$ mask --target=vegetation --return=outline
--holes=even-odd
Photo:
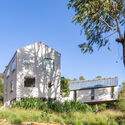
[[[102,47],[107,46],[107,47],[110,51],[110,44],[112,44],[112,41],[109,40],[109,37],[116,33],[119,34],[114,37],[116,42],[121,44],[123,48],[123,62],[125,66],[125,32],[122,27],[124,26],[125,22],[125,8],[124,4],[125,4],[124,0],[69,0],[68,7],[74,9],[75,11],[75,15],[73,19],[73,22],[80,25],[82,30],[85,34],[87,39],[87,42],[85,42],[79,45],[83,53],[90,52],[88,53],[92,53],[93,52],[95,47],[96,47],[99,49]],[[116,38],[117,37],[119,38]]]
[[[64,97],[69,95],[69,82],[68,84],[69,80],[64,77],[61,77],[61,83],[60,87],[61,85],[60,89],[61,87],[61,93],[63,97],[64,95]]]
[[[96,76],[95,80],[96,79],[102,79],[102,76]]]
[[[117,104],[119,109],[123,111],[125,111],[125,83],[123,83],[123,86],[119,96],[119,99],[118,104]]]
[[[80,76],[79,79],[80,80],[85,80],[84,76]]]
[[[2,78],[0,76],[0,106],[3,102],[3,87],[4,87],[2,82]]]
[[[65,124],[70,125],[68,124],[75,125],[124,125],[125,121],[125,84],[123,84],[123,88],[119,97],[119,99],[118,103],[112,103],[106,104],[106,103],[95,105],[90,105],[82,103],[75,101],[66,101],[63,103],[54,100],[44,101],[42,99],[32,98],[26,98],[19,101],[14,102],[11,108],[7,109],[8,108],[0,110],[0,119],[6,119],[7,121],[8,122],[12,124],[20,124],[23,122],[28,122],[30,123],[35,122],[53,123]]]
[[[63,103],[61,103],[57,101],[52,100],[46,101],[40,100],[42,99],[30,98],[26,98],[15,102],[10,109],[6,109],[0,110],[0,119],[7,119],[7,121],[13,124],[19,124],[22,122],[36,122],[55,123],[77,125],[121,125],[123,124],[124,125],[125,119],[125,112],[122,112],[114,109],[110,109],[112,108],[111,103],[109,104],[104,103],[102,104],[90,105],[74,101],[69,101],[71,102],[66,101]]]
[[[3,96],[3,85],[1,77],[0,80],[0,96]]]
[[[111,110],[101,111],[97,113],[91,112],[85,112],[83,113],[79,111],[75,112],[61,113],[57,113],[49,111],[49,112],[41,110],[28,109],[24,109],[12,108],[11,109],[7,109],[3,110],[0,111],[0,119],[6,119],[11,123],[15,124],[23,122],[33,122],[56,123],[65,124],[70,125],[68,124],[75,125],[122,125],[122,122],[119,121],[119,118],[123,118],[124,116],[122,115],[125,115],[121,112]]]
[[[91,106],[86,104],[74,101],[69,101],[71,102],[66,101],[63,103],[62,103],[58,101],[51,100],[47,101],[42,101],[41,99],[33,98],[26,98],[19,101],[15,101],[17,102],[13,103],[12,107],[15,108],[33,109],[39,110],[50,111],[59,112],[63,113],[64,112],[71,112],[78,111],[85,112],[89,111],[90,112],[94,112],[96,110],[97,106],[98,106],[99,111],[100,110],[105,108],[106,110],[106,105],[102,104],[104,105]]]

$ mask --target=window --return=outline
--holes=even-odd
[[[24,80],[24,87],[35,87],[35,77],[25,77]]]
[[[93,89],[91,89],[91,100],[94,100],[95,94],[95,90]]]
[[[13,92],[14,88],[13,81],[11,81],[10,84],[10,92]]]
[[[49,90],[52,86],[52,82],[49,82],[48,85]]]
[[[45,58],[44,61],[44,66],[47,73],[51,73],[51,72],[54,68],[54,61],[50,58]]]

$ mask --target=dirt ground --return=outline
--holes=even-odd
[[[28,123],[23,123],[20,125],[59,125],[61,124],[51,123],[35,123],[37,122],[30,123],[26,122]]]
[[[51,123],[41,123],[31,122],[33,123],[29,122],[24,122],[20,125],[59,125],[61,124]],[[12,124],[8,123],[6,119],[0,119],[0,125],[10,125]]]

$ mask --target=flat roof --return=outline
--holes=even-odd
[[[69,89],[72,90],[80,90],[85,89],[98,88],[102,88],[116,86],[118,85],[118,77],[113,77],[115,78],[105,78],[101,79],[89,80],[85,81],[87,80],[80,81],[82,80],[70,81],[69,84]]]

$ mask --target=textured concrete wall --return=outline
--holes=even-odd
[[[93,100],[105,101],[103,100],[108,100],[112,99],[111,95],[112,95],[111,91],[111,87],[106,87],[108,88],[102,88],[96,89],[95,94],[95,99]]]
[[[94,102],[107,101],[114,100],[118,99],[118,94],[117,87],[114,87],[114,92],[112,97],[112,88],[110,87],[105,87],[107,88],[102,88],[94,89],[94,99],[91,99],[91,89],[81,90],[77,90],[76,93],[77,97],[76,100],[82,102]],[[66,100],[74,100],[74,95],[72,90],[70,93],[70,96],[66,98],[68,99]]]
[[[10,102],[14,99],[18,99],[28,97],[50,98],[54,98],[59,99],[60,95],[60,79],[61,75],[60,70],[60,56],[61,56],[58,52],[44,44],[40,43],[36,43],[23,47],[25,48],[18,49],[17,52],[12,59],[6,69],[4,73],[4,102],[6,106],[10,104]],[[35,87],[24,87],[24,77],[27,77],[25,76],[35,77]],[[51,65],[45,65],[45,59],[50,59],[52,60],[53,68],[51,71],[49,66]],[[12,66],[14,59],[16,63],[16,70],[13,72],[10,71],[8,77],[8,71],[11,70]],[[10,82],[12,82],[13,81],[14,88],[13,86],[13,92],[10,92]],[[48,85],[51,81],[51,88],[48,87]]]
[[[78,91],[77,92],[77,101],[83,102],[87,102],[91,101],[91,90],[80,90]]]
[[[17,72],[16,64],[17,58],[17,54],[14,55],[14,56],[7,67],[4,73],[4,105],[6,106],[10,105],[10,101],[15,99],[16,97],[16,82],[17,78],[16,80],[17,76],[16,78],[17,74],[16,76]],[[11,91],[11,81],[13,85],[13,91]],[[16,70],[12,71],[13,67],[14,64],[15,65],[15,69]]]
[[[17,75],[17,98],[31,97],[50,98],[59,98],[60,92],[60,54],[58,53],[53,49],[48,47],[47,45],[39,43],[35,43],[35,44],[27,46],[23,48],[18,50],[18,59],[17,66],[18,70]],[[24,87],[24,77],[27,76],[35,77],[36,83],[35,82],[35,87]],[[54,64],[54,69],[51,71],[46,71],[46,67],[44,64],[45,58],[50,58],[53,60]],[[48,83],[51,82],[52,86],[51,88],[48,88]]]

